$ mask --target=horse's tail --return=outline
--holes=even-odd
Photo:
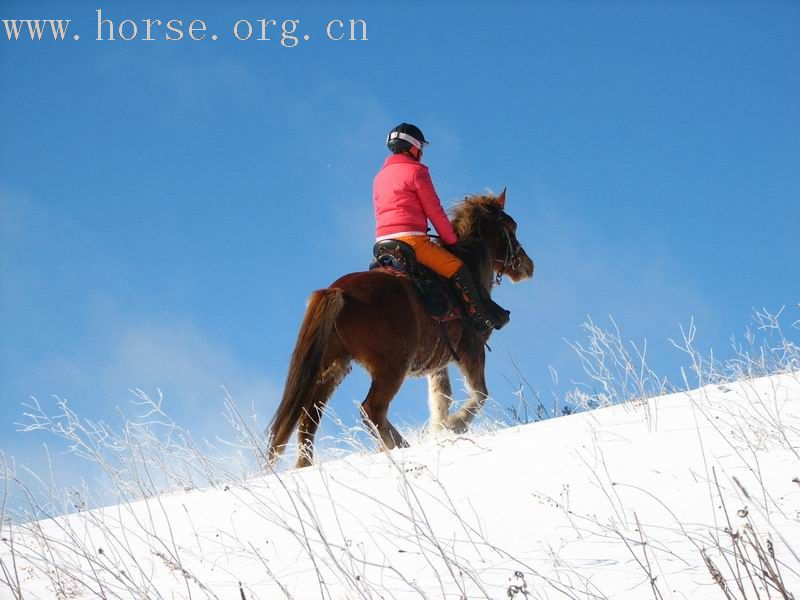
[[[323,358],[332,334],[335,335],[335,321],[344,306],[344,298],[341,290],[334,288],[315,291],[310,298],[292,356],[282,399],[276,413],[269,426],[269,461],[272,465],[283,451],[288,440],[304,413],[314,414],[317,397],[314,389],[319,379]]]

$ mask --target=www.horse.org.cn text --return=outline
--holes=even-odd
[[[93,42],[141,42],[216,41],[223,38],[232,39],[239,42],[265,42],[279,45],[285,48],[293,48],[315,39],[337,42],[368,42],[367,21],[359,18],[332,18],[307,29],[302,28],[300,19],[278,18],[238,19],[229,25],[213,28],[204,19],[154,18],[121,18],[97,8]],[[2,19],[6,39],[11,42],[42,41],[80,41],[86,33],[74,19],[20,19]]]

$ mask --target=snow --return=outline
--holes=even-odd
[[[703,560],[703,549],[732,587],[732,597],[743,597],[730,574],[732,540],[723,528],[741,532],[749,520],[764,549],[770,539],[785,587],[798,595],[800,580],[800,372],[703,388],[491,432],[422,438],[416,446],[402,450],[357,453],[298,471],[283,471],[213,489],[177,493],[39,522],[40,535],[32,525],[14,527],[15,567],[8,540],[0,547],[4,567],[17,577],[25,599],[61,597],[306,599],[319,598],[676,598],[697,599],[725,597]],[[747,596],[761,581],[745,578]],[[0,592],[14,598],[11,585]]]

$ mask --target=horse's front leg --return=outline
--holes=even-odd
[[[430,413],[430,427],[432,431],[439,431],[447,427],[446,420],[448,416],[452,400],[452,389],[447,366],[428,375],[428,398]]]
[[[470,397],[458,411],[445,419],[444,424],[446,428],[457,433],[463,433],[468,429],[471,422],[484,405],[488,397],[488,391],[485,380],[485,353],[482,348],[476,355],[462,356],[459,367],[465,377],[470,390]]]

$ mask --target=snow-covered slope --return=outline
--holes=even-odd
[[[716,568],[735,598],[766,598],[759,571],[775,569],[786,589],[800,595],[800,374],[795,373],[706,388],[483,434],[423,439],[417,446],[388,453],[356,454],[297,472],[281,472],[223,488],[182,493],[43,522],[13,530],[14,560],[8,536],[0,550],[4,568],[2,597],[13,597],[18,585],[24,598],[315,598],[678,598],[697,599],[726,597],[711,573]],[[734,552],[748,552],[738,564]]]

